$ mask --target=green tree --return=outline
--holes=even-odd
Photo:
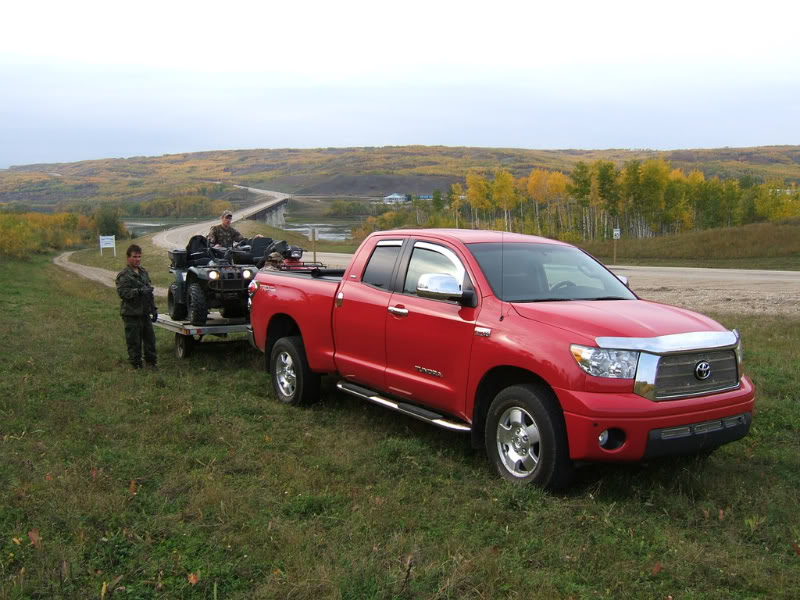
[[[464,194],[463,189],[460,183],[455,183],[450,186],[450,189],[448,195],[449,205],[450,209],[454,211],[456,228],[459,228],[459,214],[463,203],[462,198]]]
[[[124,236],[126,233],[124,226],[121,221],[119,215],[119,211],[117,207],[106,204],[102,204],[94,214],[94,218],[99,235],[109,235]]]
[[[433,212],[437,214],[441,213],[444,207],[444,199],[442,193],[440,189],[436,189],[433,191],[432,204],[432,208]]]

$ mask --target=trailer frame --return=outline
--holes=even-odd
[[[251,337],[249,318],[227,319],[220,316],[209,318],[204,325],[195,325],[188,321],[175,321],[164,315],[159,315],[153,325],[175,333],[175,353],[178,359],[186,359],[191,355],[195,345],[201,342],[206,335],[225,338],[230,334],[244,333]]]

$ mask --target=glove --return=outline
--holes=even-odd
[[[152,286],[147,286],[147,285],[142,288],[140,288],[140,294],[144,295],[148,295],[153,293],[154,289]]]
[[[158,312],[155,310],[152,311],[151,318],[152,322],[154,323],[157,321],[158,317]]]

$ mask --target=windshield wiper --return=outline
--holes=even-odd
[[[631,298],[627,298],[615,296],[605,296],[603,297],[583,298],[582,300],[592,301],[607,300],[628,300]]]
[[[558,298],[552,297],[554,298],[544,298],[528,299],[514,300],[510,302],[528,303],[539,302],[563,301],[572,301],[577,299],[571,298]]]

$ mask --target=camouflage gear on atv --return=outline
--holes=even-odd
[[[138,274],[131,266],[127,266],[117,275],[116,282],[117,292],[121,299],[120,313],[124,324],[124,330],[129,361],[134,368],[141,368],[143,363],[142,358],[142,349],[144,349],[144,361],[155,367],[157,360],[155,342],[155,337],[152,324],[151,315],[157,314],[151,281],[146,270],[140,266]]]
[[[211,227],[210,231],[207,237],[208,242],[210,246],[219,245],[225,247],[231,247],[236,242],[240,242],[245,238],[234,228],[229,226],[227,228],[222,225],[216,225]]]

